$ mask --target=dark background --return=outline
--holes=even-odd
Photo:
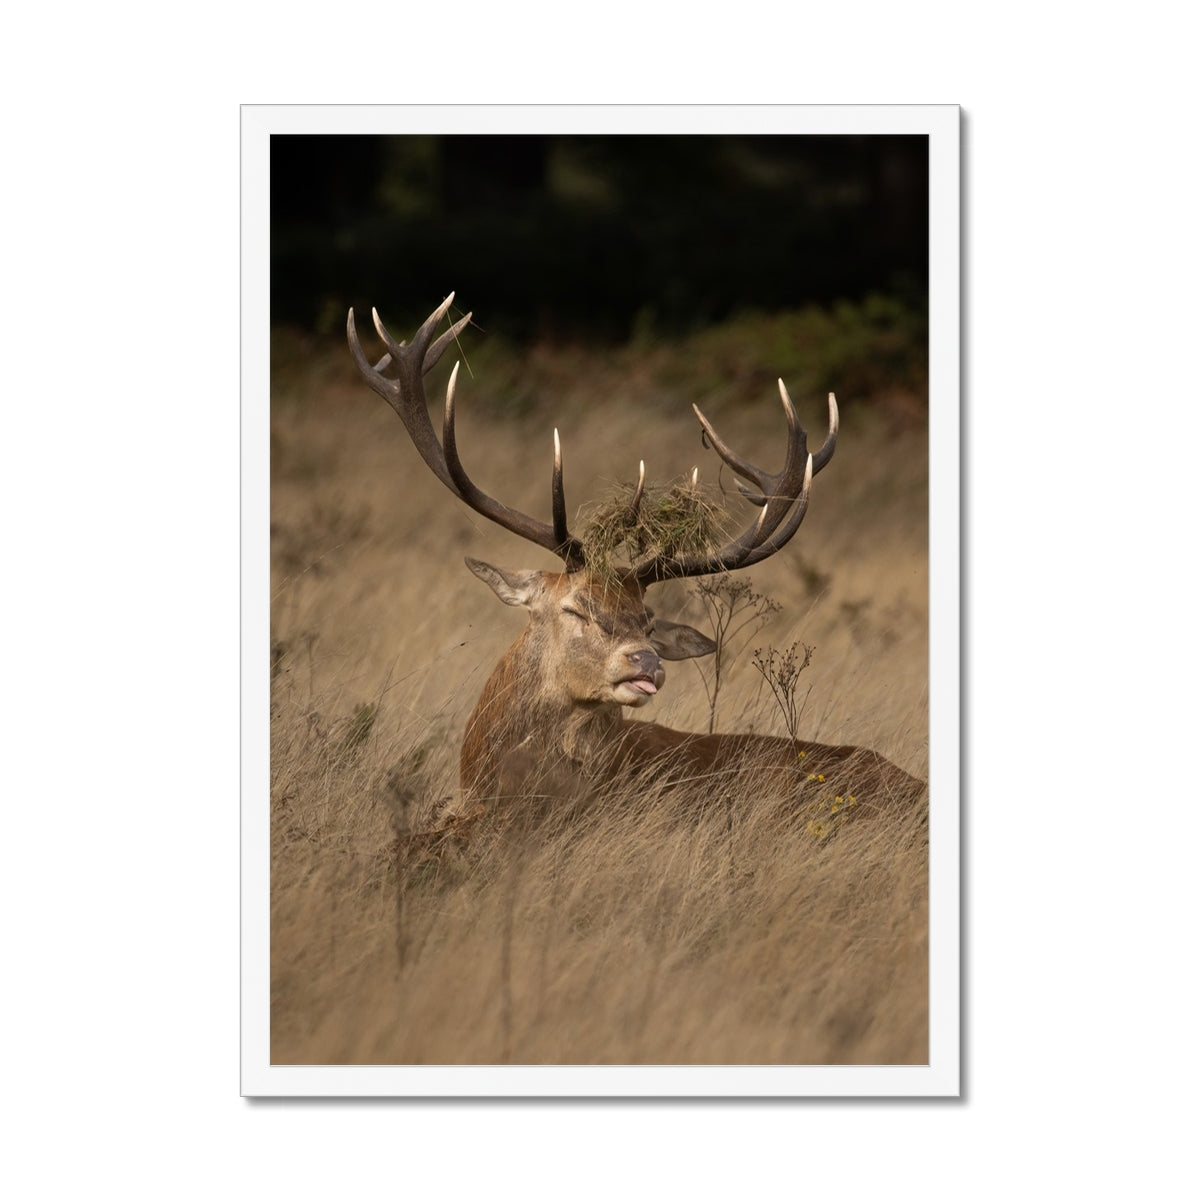
[[[343,328],[348,306],[379,307],[396,329],[422,317],[452,289],[463,306],[486,311],[489,329],[520,341],[534,337],[624,343],[633,330],[679,335],[749,310],[766,312],[886,295],[924,313],[928,284],[928,150],[925,136],[344,136],[274,135],[271,140],[271,309],[273,322],[325,334]]]

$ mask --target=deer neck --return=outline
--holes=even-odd
[[[497,768],[511,752],[522,750],[588,768],[610,745],[623,724],[623,714],[618,705],[576,702],[550,674],[527,629],[502,658],[488,678],[467,724],[461,755],[461,783],[465,795],[485,795],[494,788]]]

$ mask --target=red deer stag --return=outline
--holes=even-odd
[[[698,735],[624,718],[624,709],[645,706],[664,684],[663,662],[711,654],[716,644],[694,628],[657,619],[645,602],[647,588],[667,580],[729,572],[758,563],[782,549],[798,530],[808,506],[811,480],[833,456],[838,430],[837,401],[829,394],[830,431],[814,455],[781,380],[779,386],[788,429],[785,463],[774,475],[737,456],[693,405],[706,438],[723,461],[755,490],[740,488],[760,511],[748,528],[719,549],[667,554],[656,550],[625,568],[600,570],[588,562],[585,544],[568,530],[559,439],[556,429],[551,487],[552,521],[548,524],[510,508],[482,492],[468,476],[457,452],[454,417],[455,365],[447,386],[442,440],[439,444],[428,414],[423,379],[470,320],[470,312],[434,337],[453,300],[453,292],[427,319],[409,343],[395,341],[373,309],[374,325],[388,352],[372,367],[358,339],[352,308],[346,323],[350,350],[364,379],[399,415],[424,462],[446,488],[476,512],[563,560],[566,571],[506,570],[467,557],[466,564],[506,604],[529,609],[529,624],[493,670],[469,719],[461,751],[461,814],[479,814],[491,801],[538,790],[527,786],[534,768],[551,792],[566,779],[590,785],[643,775],[672,784],[688,781],[691,794],[704,793],[704,780],[716,782],[740,771],[757,795],[769,775],[774,794],[803,792],[802,812],[827,801],[841,823],[852,804],[856,815],[881,806],[912,803],[924,794],[925,785],[872,750],[846,745],[827,745],[752,734]],[[644,467],[628,511],[635,517],[644,493]]]

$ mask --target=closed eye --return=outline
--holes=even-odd
[[[563,612],[585,622],[589,619],[586,615],[570,607],[564,606],[562,609]]]

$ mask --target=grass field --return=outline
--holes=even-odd
[[[343,345],[277,334],[272,347],[271,1054],[273,1063],[912,1063],[928,1061],[927,847],[919,823],[903,815],[847,826],[825,842],[767,820],[748,795],[738,797],[737,819],[680,820],[669,794],[619,795],[568,820],[553,817],[439,869],[402,870],[391,851],[396,824],[419,825],[432,805],[456,793],[457,754],[466,718],[491,667],[522,627],[523,613],[504,606],[462,565],[465,554],[509,567],[557,568],[558,561],[469,513],[425,469],[393,412],[361,382]],[[615,480],[632,481],[643,457],[650,477],[662,482],[701,466],[701,480],[726,488],[737,517],[749,511],[700,439],[689,405],[695,400],[739,453],[776,470],[784,427],[773,379],[783,373],[814,443],[824,435],[824,391],[837,390],[844,417],[836,458],[815,482],[806,523],[788,549],[745,575],[781,608],[734,640],[723,670],[716,729],[784,733],[778,710],[751,659],[753,648],[816,647],[802,682],[801,738],[869,745],[919,777],[928,775],[927,440],[919,385],[884,387],[871,372],[846,370],[869,394],[848,393],[840,379],[801,373],[780,317],[676,342],[603,353],[543,346],[521,354],[468,332],[458,394],[460,451],[473,478],[496,498],[547,520],[552,427],[562,434],[569,507],[595,501]],[[710,725],[711,660],[669,664],[666,688],[638,717],[700,732]],[[688,583],[671,583],[651,595],[658,613],[706,629],[705,606]],[[426,382],[438,399],[453,352]]]

